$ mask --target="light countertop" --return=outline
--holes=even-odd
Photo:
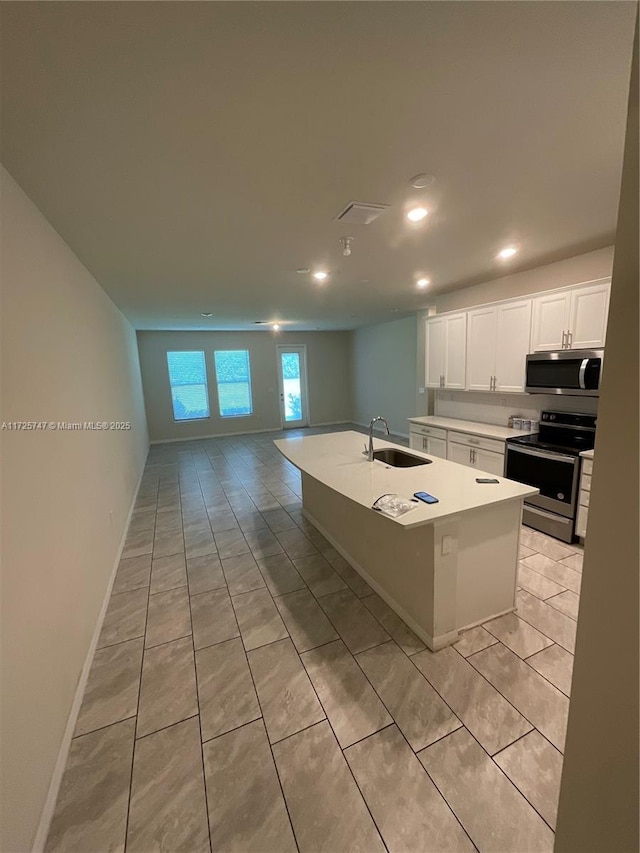
[[[579,454],[581,458],[589,459],[593,459],[594,457],[594,450],[592,449],[590,450],[583,451]]]
[[[394,493],[409,500],[416,491],[426,491],[439,499],[439,503],[428,505],[420,502],[413,510],[392,521],[408,528],[431,523],[444,518],[473,510],[490,504],[523,499],[538,493],[537,489],[500,477],[498,484],[477,484],[476,477],[494,477],[494,475],[414,450],[400,449],[413,455],[433,460],[431,464],[407,468],[393,468],[379,461],[369,462],[363,454],[366,436],[351,430],[337,433],[287,438],[274,441],[275,446],[291,462],[303,472],[362,506],[370,507],[376,499],[385,494]],[[399,445],[374,437],[374,450]]]
[[[521,430],[490,424],[469,421],[461,419],[447,418],[436,416],[425,416],[421,417],[413,417],[408,419],[410,423],[414,423],[436,427],[449,430],[455,430],[479,436],[503,440],[533,434],[534,430]]]

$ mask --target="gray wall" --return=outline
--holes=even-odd
[[[6,171],[0,168],[2,212],[2,421],[131,421],[131,431],[2,431],[2,614],[1,707],[2,741],[1,851],[31,851],[63,740],[72,705],[119,551],[132,499],[146,456],[148,444],[135,334],[129,323]]]
[[[407,418],[417,413],[416,361],[417,353],[417,325],[415,315],[394,321],[358,329],[353,334],[352,349],[353,421],[366,425],[374,415],[381,415],[386,417],[393,432],[408,435]]]
[[[150,439],[156,441],[277,429],[281,427],[279,407],[276,346],[305,344],[307,348],[307,368],[310,418],[312,425],[345,422],[351,418],[350,371],[350,332],[283,332],[276,334],[265,330],[248,332],[170,331],[138,331],[138,345]],[[183,423],[174,421],[168,377],[166,353],[172,350],[204,350],[206,358],[211,418]],[[218,413],[213,355],[214,349],[245,349],[249,350],[254,413],[250,416],[238,418],[220,418]]]
[[[638,33],[636,29],[627,132],[606,349],[599,412],[592,485],[569,716],[555,846],[556,853],[637,853],[639,846],[639,787],[638,783],[639,721],[639,575],[638,566],[639,468],[638,435],[639,426],[638,269],[638,118]]]

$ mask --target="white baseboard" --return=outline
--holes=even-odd
[[[408,439],[410,438],[408,431],[407,433],[392,431],[390,433],[390,437],[395,436],[393,435]],[[369,424],[353,420],[349,422],[367,429],[369,428]],[[380,437],[384,439],[387,438],[383,435],[380,435],[380,433],[375,433],[375,437]]]
[[[49,831],[75,728],[102,626],[105,617],[117,571],[146,464],[146,457],[134,492],[113,567],[110,575],[102,605],[79,679],[47,794],[41,815],[31,853],[42,853]]]
[[[245,430],[233,432],[209,434],[204,435],[152,440],[149,444],[154,445],[187,441],[198,441],[216,438],[239,437],[245,435],[252,435],[283,431],[283,427],[271,427],[252,430]],[[350,421],[341,420],[334,422],[327,422],[310,424],[309,428],[346,424],[354,422]],[[294,428],[299,430],[299,427]]]
[[[315,527],[374,590],[432,651],[437,651],[455,642],[460,637],[457,630],[433,637],[424,630],[368,573],[312,515],[303,507],[302,511],[305,518]]]

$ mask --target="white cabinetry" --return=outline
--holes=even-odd
[[[447,459],[447,430],[416,424],[410,423],[410,448],[421,451],[440,458]]]
[[[495,305],[470,310],[468,314],[467,337],[467,390],[511,392],[523,392],[525,387],[525,356],[529,352],[532,300],[509,301]]]
[[[563,349],[601,348],[605,345],[610,286],[608,280],[597,284],[539,295],[533,299],[533,315],[531,351],[545,351]]]
[[[580,480],[579,503],[575,531],[576,535],[584,539],[586,536],[587,529],[588,511],[590,499],[591,483],[593,464],[593,459],[585,459],[582,460]]]
[[[484,438],[460,432],[449,430],[448,435],[448,459],[498,476],[503,476],[504,466],[505,442],[500,440]]]
[[[457,313],[427,319],[425,325],[425,386],[432,388],[465,389],[466,323],[466,313]]]

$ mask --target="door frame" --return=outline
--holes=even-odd
[[[276,361],[278,385],[278,402],[280,415],[281,429],[293,429],[305,427],[310,425],[309,397],[308,391],[307,368],[307,344],[278,344],[276,347]],[[282,369],[281,354],[287,352],[299,352],[301,355],[301,391],[303,416],[302,420],[293,422],[285,420],[284,401],[284,390]]]

